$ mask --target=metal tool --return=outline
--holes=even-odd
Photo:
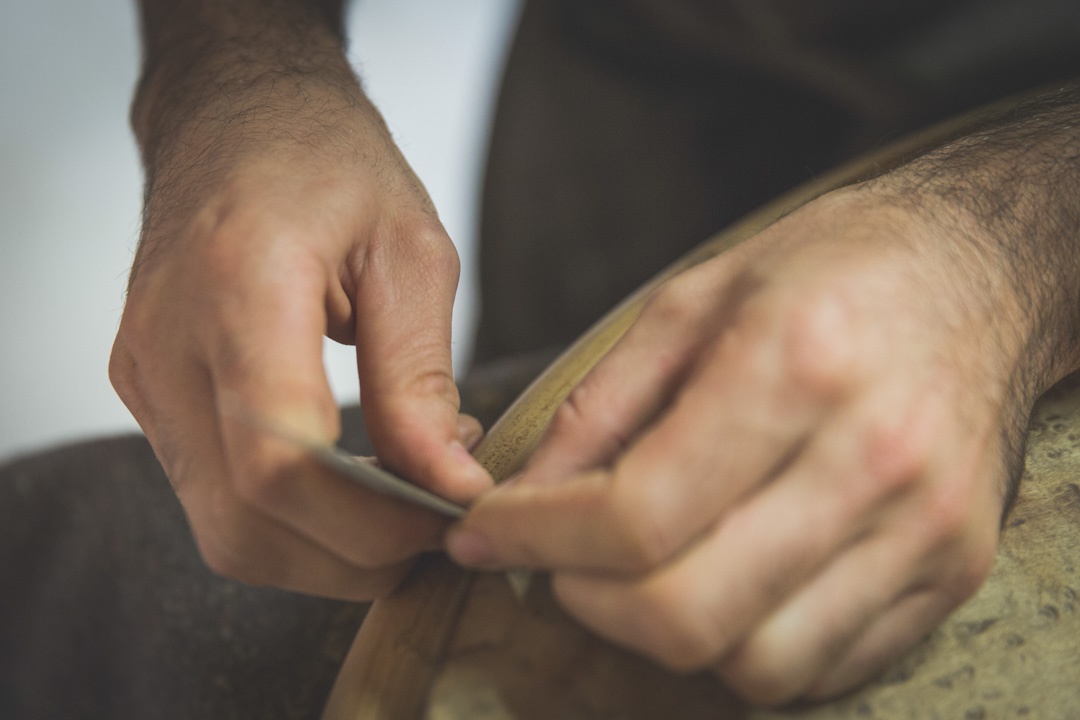
[[[311,457],[327,467],[342,474],[368,489],[419,505],[453,519],[460,519],[466,512],[466,508],[455,504],[433,493],[396,476],[364,459],[353,456],[338,448],[313,443],[294,436],[283,435],[280,431],[274,431],[277,435],[302,446]],[[533,573],[530,569],[515,568],[506,571],[505,576],[516,597],[522,601],[530,588]]]
[[[459,519],[466,514],[465,508],[414,484],[402,479],[362,458],[355,457],[338,448],[305,442],[296,437],[291,439],[302,445],[310,457],[354,481],[367,489],[421,506],[453,519]]]
[[[349,477],[365,488],[410,502],[432,510],[453,519],[459,519],[466,513],[466,509],[394,475],[387,471],[374,465],[362,458],[355,457],[337,448],[304,442],[298,438],[291,439],[303,445],[310,456],[329,468]],[[533,573],[530,569],[514,568],[505,572],[506,579],[517,598],[522,601],[530,588]]]
[[[339,448],[306,438],[279,423],[253,413],[235,399],[226,404],[228,414],[257,430],[270,434],[285,442],[298,447],[317,462],[371,491],[390,496],[433,511],[451,519],[460,519],[467,513],[465,508],[397,476],[378,466],[370,459],[355,456]]]
[[[238,409],[235,405],[230,413],[247,424],[303,449],[307,456],[341,475],[374,492],[390,496],[433,511],[451,519],[460,519],[466,514],[467,509],[395,475],[365,458],[354,456],[339,448],[310,440],[279,424]],[[522,568],[506,570],[505,576],[514,593],[521,601],[528,592],[533,574],[531,570]]]

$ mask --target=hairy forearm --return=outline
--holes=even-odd
[[[229,120],[232,116],[252,113],[260,95],[301,87],[303,79],[317,77],[320,82],[340,85],[342,98],[358,93],[357,82],[344,56],[343,19],[344,0],[140,0],[144,66],[132,109],[132,123],[148,173],[152,172],[175,136],[179,135],[194,121],[213,126],[215,120]]]
[[[131,277],[145,264],[151,248],[175,234],[194,213],[227,187],[239,170],[267,162],[285,168],[324,163],[335,168],[347,157],[366,153],[395,154],[385,123],[366,97],[345,55],[342,22],[343,0],[141,0],[145,63],[132,108],[132,123],[141,151],[145,174],[142,238]],[[386,162],[404,162],[395,156]]]
[[[1038,95],[988,116],[962,136],[911,161],[875,182],[886,184],[924,209],[941,200],[940,207],[953,208],[965,216],[967,235],[984,259],[971,272],[999,272],[1007,298],[997,297],[1015,317],[1015,326],[1026,361],[1017,370],[1018,392],[1036,396],[1066,374],[1080,367],[1080,191],[1080,82]]]
[[[951,278],[960,289],[967,316],[952,319],[953,324],[983,328],[984,363],[1002,376],[1005,396],[995,398],[1002,410],[1003,447],[1009,468],[1005,491],[1007,509],[1018,490],[1028,412],[1037,398],[1053,384],[1080,366],[1080,191],[1080,86],[1078,82],[990,112],[951,140],[864,184],[870,192],[882,192],[907,209],[929,215],[954,241],[936,249],[959,261],[948,264],[965,275]]]

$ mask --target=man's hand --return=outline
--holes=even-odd
[[[185,14],[166,3],[147,2],[143,12],[150,58],[133,117],[148,173],[143,234],[110,367],[114,385],[145,431],[185,508],[203,556],[216,571],[242,580],[341,598],[366,599],[395,585],[417,553],[438,547],[444,523],[432,514],[363,490],[305,460],[301,451],[259,427],[262,421],[317,442],[334,442],[339,432],[337,409],[322,368],[322,336],[355,344],[366,418],[378,456],[386,466],[461,504],[487,488],[491,480],[466,451],[481,433],[475,420],[460,415],[450,356],[451,309],[458,276],[458,257],[431,204],[341,55],[340,42],[310,5],[281,3],[271,9],[240,1]],[[214,13],[223,13],[202,32],[200,24]]]
[[[1021,466],[1023,425],[1033,400],[1061,367],[1026,367],[1042,328],[1025,310],[976,218],[946,202],[901,203],[887,181],[832,192],[798,210],[742,246],[676,277],[658,290],[632,328],[560,407],[540,447],[520,475],[481,498],[446,540],[455,559],[478,568],[533,567],[552,570],[555,594],[570,613],[605,637],[680,670],[712,668],[748,699],[764,703],[835,694],[868,677],[913,643],[979,587],[991,568],[1004,504]]]

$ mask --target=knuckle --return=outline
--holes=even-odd
[[[379,523],[377,530],[367,527],[355,528],[350,540],[342,546],[343,557],[354,567],[367,571],[388,572],[390,568],[408,562],[425,551],[440,545],[440,539],[445,532],[447,524],[442,518],[417,513],[397,517],[394,522]]]
[[[745,700],[756,706],[775,707],[795,700],[805,692],[804,684],[790,671],[784,658],[775,654],[764,654],[756,653],[751,657],[740,653],[727,660],[716,672],[732,690]]]
[[[123,402],[130,408],[138,403],[139,391],[135,361],[130,352],[124,345],[122,340],[118,338],[111,352],[108,365],[108,373],[111,384]]]
[[[141,359],[153,356],[162,329],[160,320],[161,304],[139,294],[132,294],[125,306],[114,347],[114,359],[116,355],[116,350],[121,348],[131,359]]]
[[[956,544],[963,538],[970,524],[972,509],[966,493],[960,491],[956,485],[949,484],[929,490],[927,499],[923,504],[922,513],[926,536],[931,547],[942,548]]]
[[[660,664],[673,672],[690,673],[702,670],[710,666],[716,659],[721,649],[720,643],[704,633],[692,631],[681,626],[669,627],[669,634],[657,648],[655,657]]]
[[[606,393],[602,383],[598,381],[595,375],[590,374],[572,390],[556,410],[549,425],[549,436],[560,443],[575,446],[588,441],[593,447],[599,442],[603,446],[597,450],[604,454],[611,454],[625,447],[630,439],[617,414],[619,405]]]
[[[247,237],[256,236],[267,242],[281,231],[272,227],[262,228],[256,211],[242,207],[231,207],[227,210],[214,206],[201,208],[192,221],[189,231],[192,241],[189,245],[191,256],[196,265],[212,279],[231,278],[244,256]],[[263,230],[269,231],[269,236]]]
[[[204,208],[193,222],[191,228],[190,254],[193,260],[187,267],[193,267],[216,283],[234,283],[239,276],[269,280],[276,277],[277,268],[288,268],[292,277],[297,278],[320,270],[309,265],[314,256],[312,252],[312,232],[293,219],[272,208],[261,205],[243,204],[224,209],[214,206]]]
[[[644,573],[664,563],[680,548],[680,536],[666,509],[668,504],[669,484],[626,474],[620,470],[615,473],[612,483],[610,500],[605,509],[611,514],[611,526],[622,529],[622,553],[625,565],[624,570],[634,573]]]
[[[726,645],[725,636],[708,619],[689,605],[684,590],[672,587],[654,590],[645,597],[639,609],[641,616],[640,626],[646,652],[658,662],[670,670],[677,672],[695,672],[711,666],[722,653]]]
[[[694,315],[701,304],[700,291],[690,283],[678,277],[657,288],[646,302],[643,314],[653,321],[661,323],[681,323],[688,317]]]
[[[883,497],[912,488],[922,479],[926,477],[931,465],[933,450],[931,435],[922,428],[913,427],[910,423],[898,423],[886,417],[868,422],[862,440],[863,472],[876,497]]]
[[[460,394],[452,376],[442,368],[431,368],[417,371],[384,387],[382,393],[375,394],[367,406],[371,418],[378,418],[375,426],[370,429],[382,438],[384,429],[393,429],[395,437],[407,437],[416,433],[425,434],[432,423],[432,399],[438,400],[455,409],[460,408]]]
[[[411,244],[414,254],[426,270],[435,278],[447,278],[452,280],[455,286],[460,276],[460,258],[455,246],[440,223],[429,220],[423,220],[417,229],[410,233]]]
[[[454,378],[451,372],[441,361],[445,354],[444,350],[440,347],[431,347],[428,352],[432,360],[423,364],[431,368],[417,374],[412,378],[409,389],[412,395],[419,397],[436,397],[443,398],[456,407],[460,406],[460,394]]]
[[[582,432],[588,428],[589,422],[587,411],[591,389],[591,383],[587,380],[574,387],[565,399],[557,407],[548,425],[547,435],[550,440],[560,442],[571,441],[582,436]]]
[[[455,246],[440,228],[438,241],[431,242],[433,257],[432,262],[441,273],[454,279],[455,284],[460,277],[461,263],[459,254]]]
[[[847,329],[849,309],[843,298],[831,293],[818,293],[800,297],[783,312],[782,327],[783,364],[787,374],[796,385],[815,396],[830,398],[842,394],[855,379],[857,352],[855,339]]]

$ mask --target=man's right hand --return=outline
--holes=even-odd
[[[339,433],[338,412],[322,366],[323,335],[355,346],[368,430],[383,465],[460,504],[488,488],[492,480],[467,452],[482,432],[474,419],[460,415],[450,353],[451,310],[458,276],[458,257],[428,198],[342,59],[333,73],[264,73],[218,85],[158,84],[134,116],[148,171],[143,233],[110,366],[112,382],[150,440],[183,505],[205,560],[217,572],[243,581],[347,599],[367,599],[394,587],[416,554],[439,547],[444,522],[428,512],[368,492],[313,465],[299,449],[259,429],[252,416],[317,442],[332,442]]]

